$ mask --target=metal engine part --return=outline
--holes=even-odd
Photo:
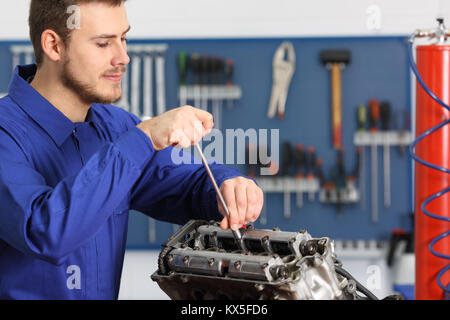
[[[341,268],[334,254],[332,241],[328,238],[314,238],[305,230],[298,232],[285,232],[275,228],[271,230],[254,229],[251,225],[241,229],[247,252],[240,251],[231,230],[222,230],[217,222],[210,222],[199,220],[191,220],[179,230],[165,243],[159,256],[158,269],[151,277],[170,298],[176,300],[225,300],[341,300],[378,299]],[[363,292],[365,296],[358,295],[357,291]]]

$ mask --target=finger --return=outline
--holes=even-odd
[[[257,198],[256,209],[254,219],[255,222],[259,217],[259,215],[260,215],[264,205],[264,196],[263,192],[261,188],[257,187],[256,190]]]
[[[236,205],[235,193],[234,188],[234,184],[222,184],[223,188],[221,188],[221,192],[228,209],[229,213],[228,222],[232,229],[235,230],[239,229],[240,225],[239,224],[239,214]]]
[[[264,192],[259,186],[258,188],[258,198],[259,198],[258,202],[258,206],[257,215],[256,219],[258,219],[259,215],[260,215],[262,210],[264,207]]]
[[[257,214],[256,212],[257,210],[257,205],[258,197],[256,189],[252,186],[247,186],[246,191],[247,189],[247,199],[248,205],[247,203],[246,221],[253,222],[254,222]]]
[[[216,198],[217,200],[219,213],[224,217],[221,222],[220,225],[220,227],[224,230],[228,229],[229,227],[228,217],[218,196],[216,194]]]
[[[246,183],[241,182],[237,182],[234,189],[235,191],[235,195],[237,207],[239,215],[239,224],[242,225],[245,223],[246,219],[247,207],[248,207],[247,202],[247,196]]]
[[[229,228],[229,224],[228,219],[226,216],[225,218],[223,218],[220,224],[221,229],[226,230]]]
[[[203,137],[203,136],[207,134],[204,129],[202,123],[196,119],[195,119],[192,124],[192,129],[191,127],[192,135],[192,143],[193,145],[199,142]]]
[[[177,141],[173,145],[181,149],[187,148],[191,146],[191,139],[188,134],[187,132],[186,132],[182,129],[177,129],[176,132],[177,132],[175,136]]]
[[[204,129],[205,132],[208,132],[213,128],[214,124],[214,120],[212,114],[204,110],[194,108],[194,112],[198,120],[200,120]]]

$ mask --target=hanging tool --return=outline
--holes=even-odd
[[[279,46],[274,55],[273,60],[273,82],[271,96],[269,106],[268,117],[272,119],[277,111],[279,119],[284,118],[286,100],[287,100],[288,91],[291,80],[295,70],[295,60],[296,60],[294,48],[291,42],[285,41]]]
[[[185,51],[181,51],[178,53],[177,62],[177,66],[179,78],[179,96],[180,106],[184,106],[187,105],[187,61],[187,54]]]
[[[346,187],[346,170],[344,164],[343,153],[343,149],[338,149],[337,152],[336,165],[332,168],[331,175],[331,180],[334,186],[336,192],[337,200],[336,204],[338,217],[342,217],[342,208],[343,202],[341,198],[341,194],[340,190],[345,189]]]
[[[144,65],[143,88],[144,86],[143,95],[143,119],[147,119],[153,117],[153,59],[153,54],[148,54],[144,56]]]
[[[221,85],[221,78],[222,70],[224,69],[224,65],[223,60],[217,57],[210,57],[210,71],[212,75],[211,79],[213,87],[211,96],[212,96],[212,112],[214,120],[215,128],[221,131],[221,121],[222,105],[221,94],[222,92],[220,87]]]
[[[156,84],[157,114],[159,115],[163,114],[166,110],[166,102],[165,79],[165,52],[158,52],[156,56],[155,64],[156,68]]]
[[[400,142],[404,141],[405,140],[405,136],[408,136],[410,131],[410,118],[408,110],[404,109],[406,110],[400,110],[396,112],[395,112],[393,120],[394,120],[394,128],[398,133]],[[402,155],[402,158],[405,154],[406,145],[402,143],[400,143],[398,147],[398,151],[401,157]]]
[[[290,191],[287,187],[286,184],[288,180],[287,179],[289,176],[290,172],[290,168],[292,161],[292,156],[293,158],[291,145],[288,141],[283,143],[282,152],[282,158],[281,175],[285,178],[285,182],[283,186],[284,190],[283,189],[284,195],[284,218],[288,219],[291,217],[290,198]]]
[[[232,60],[231,59],[227,59],[224,66],[224,74],[226,81],[226,87],[228,88],[232,88],[233,84],[233,81],[232,81],[234,73],[234,64]],[[229,98],[228,100],[227,98],[227,108],[230,109],[233,107],[233,99]]]
[[[390,207],[391,200],[390,181],[390,150],[389,141],[385,141],[389,138],[387,134],[389,131],[390,122],[391,114],[391,106],[388,101],[384,101],[380,103],[380,109],[381,129],[385,134],[384,140],[383,151],[383,164],[384,172],[383,176],[384,180],[384,204],[386,208]]]
[[[299,143],[298,142],[294,151],[293,158],[294,163],[296,170],[295,178],[303,181],[304,175],[305,177],[306,156],[303,145]],[[296,203],[298,208],[304,207],[303,206],[303,192],[301,191],[297,191],[296,198]]]
[[[141,57],[138,55],[133,55],[133,59],[131,61],[131,97],[131,113],[139,117],[140,115],[140,77],[141,61]]]
[[[372,209],[372,221],[377,224],[378,220],[378,164],[377,145],[375,139],[372,139],[371,144],[371,189],[372,197],[371,201]],[[378,122],[380,115],[380,109],[378,101],[375,99],[371,99],[369,102],[369,128],[370,132],[374,133],[378,131]]]
[[[259,147],[251,144],[246,145],[245,161],[247,168],[247,176],[251,178],[255,178],[258,174],[260,168],[264,167],[261,162],[259,154]],[[263,193],[263,207],[260,214],[259,223],[262,225],[266,225],[267,223],[266,197],[265,193]],[[260,187],[264,190],[262,181]]]
[[[209,79],[210,66],[209,62],[210,60],[208,56],[204,56],[200,57],[200,64],[199,62],[200,71],[199,69],[201,80],[201,91],[202,89],[201,109],[206,111],[208,110],[209,90]]]
[[[246,145],[245,161],[247,169],[247,176],[251,178],[255,178],[256,176],[257,169],[258,165],[257,160],[257,158],[255,162],[255,156],[251,156],[253,155],[257,155],[257,150],[255,146],[251,144]]]
[[[193,54],[192,54],[189,61],[189,65],[194,75],[194,107],[198,108],[202,107],[201,103],[202,97],[201,87],[200,66],[200,58],[199,54],[195,53]]]
[[[323,159],[321,158],[317,158],[316,163],[316,173],[319,180],[319,184],[322,188],[326,182],[325,179],[325,177],[323,171]]]
[[[333,148],[340,150],[342,147],[342,96],[341,71],[346,65],[350,63],[351,58],[350,51],[346,50],[325,50],[320,53],[320,60],[327,68],[331,70],[331,96],[332,104],[331,102],[332,125],[332,134]]]
[[[365,209],[366,207],[366,181],[364,165],[365,163],[365,148],[361,146],[359,157],[359,174],[358,172],[359,180],[360,197],[362,208]],[[367,112],[365,105],[362,104],[358,106],[357,112],[357,116],[358,132],[366,132]]]
[[[310,146],[311,147],[308,147],[306,166],[307,166],[307,179],[311,181],[315,178],[315,172],[316,158],[315,151],[314,147]],[[308,194],[309,201],[312,202],[315,200],[315,193],[311,190]]]
[[[212,173],[200,147],[199,144],[196,144],[195,147],[201,158],[203,164],[211,181],[216,192],[220,202],[226,214],[227,218],[230,218],[230,213],[222,194],[218,186]],[[241,250],[246,251],[246,249],[241,233],[239,229],[235,230],[232,230],[235,239],[238,246]]]

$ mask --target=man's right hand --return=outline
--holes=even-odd
[[[152,142],[154,149],[158,151],[166,148],[172,146],[183,149],[196,144],[206,135],[211,132],[214,125],[213,117],[209,112],[189,106],[182,106],[168,111],[158,116],[142,122],[136,126],[140,129],[149,137]]]

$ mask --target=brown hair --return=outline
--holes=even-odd
[[[39,66],[43,63],[43,52],[41,42],[41,35],[45,30],[50,29],[57,33],[61,38],[64,44],[67,45],[70,38],[70,34],[71,30],[67,27],[67,22],[71,14],[67,12],[69,7],[75,5],[98,2],[108,4],[112,6],[119,6],[127,0],[31,0],[29,15],[29,23],[30,39],[33,45],[36,64]]]

